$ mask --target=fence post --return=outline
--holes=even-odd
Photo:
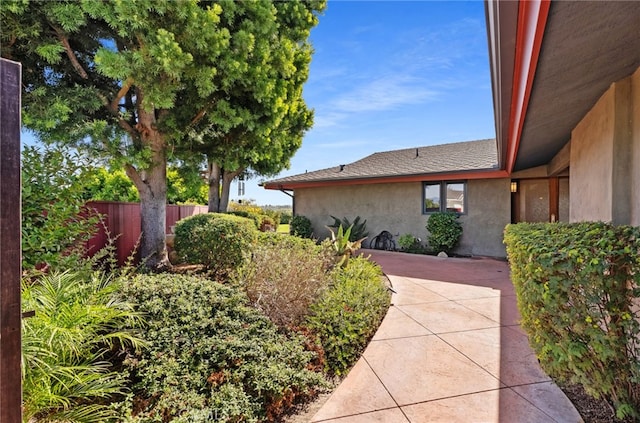
[[[21,346],[21,305],[20,301],[21,257],[21,195],[20,158],[21,64],[0,58],[0,423],[18,423],[22,421]]]

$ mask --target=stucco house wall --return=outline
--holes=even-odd
[[[609,221],[612,219],[611,210],[611,195],[612,173],[611,168],[613,152],[613,136],[614,129],[613,120],[614,94],[610,89],[599,100],[572,132],[570,166],[570,196],[571,200],[570,209],[570,222],[593,220]]]
[[[499,257],[506,257],[506,251],[503,242],[503,233],[505,226],[511,222],[511,206],[510,179],[482,179],[468,181],[467,192],[468,200],[468,214],[460,217],[463,228],[463,236],[457,252],[464,254]]]
[[[615,83],[607,90],[573,130],[571,138],[570,179],[570,222],[595,220],[610,221],[616,224],[640,224],[640,122],[639,103],[640,71],[636,71],[633,75]]]
[[[370,238],[364,244],[368,247],[368,241],[383,230],[391,232],[396,240],[402,234],[409,233],[425,241],[428,234],[426,229],[427,215],[422,213],[422,182],[410,182],[305,188],[295,189],[295,214],[309,217],[313,226],[315,236],[321,239],[330,236],[326,225],[333,223],[330,215],[340,218],[346,217],[352,221],[357,215],[366,220]],[[510,202],[509,179],[491,179],[489,180],[469,180],[467,186],[467,200],[468,214],[460,217],[463,228],[463,234],[460,245],[455,252],[461,254],[505,257],[505,250],[501,240],[504,227],[510,222]]]

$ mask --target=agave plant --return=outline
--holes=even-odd
[[[341,220],[331,214],[330,217],[334,219],[334,223],[331,225],[329,227],[338,229],[341,224],[345,228],[352,228],[349,237],[349,241],[356,241],[359,239],[368,237],[368,232],[366,230],[366,225],[367,221],[366,219],[362,221],[360,216],[356,216],[352,224],[347,217],[343,217]]]
[[[347,266],[349,258],[360,248],[362,243],[366,238],[366,236],[360,239],[353,241],[350,240],[353,225],[349,226],[345,231],[340,223],[336,234],[330,227],[326,227],[331,231],[331,242],[338,258],[337,264],[343,267]]]
[[[140,326],[141,316],[134,311],[132,304],[120,300],[118,296],[119,284],[118,279],[99,273],[90,275],[70,271],[42,276],[34,282],[23,283],[22,298],[24,310],[35,310],[35,316],[23,320],[23,421],[95,422],[114,421],[118,417],[108,405],[109,399],[125,391],[125,378],[112,370],[111,359],[126,348],[140,349],[144,343],[135,332],[121,328]]]

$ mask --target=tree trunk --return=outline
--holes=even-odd
[[[208,158],[208,181],[209,185],[208,198],[208,211],[223,213],[227,212],[230,194],[230,187],[232,180],[244,171],[244,169],[240,169],[235,171],[228,171],[222,168],[214,161],[210,158]]]
[[[214,162],[208,159],[208,211],[214,213],[219,212],[220,202],[220,186],[221,170],[219,166]]]
[[[230,195],[230,187],[231,183],[243,170],[238,170],[231,172],[225,170],[223,173],[222,182],[222,192],[220,200],[219,210],[222,212],[226,212],[227,211]]]
[[[141,229],[140,252],[146,268],[153,271],[163,271],[171,267],[166,246],[166,218],[167,184],[166,170],[167,168],[166,147],[163,135],[155,129],[155,119],[154,112],[139,111],[139,122],[136,128],[140,132],[143,145],[151,149],[151,157],[149,167],[137,171],[132,165],[126,165],[126,173],[133,181],[139,193],[141,214]]]

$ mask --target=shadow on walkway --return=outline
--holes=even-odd
[[[448,422],[509,423],[582,422],[581,417],[564,394],[541,369],[524,333],[518,325],[519,315],[507,262],[492,259],[440,258],[429,256],[362,249],[363,254],[379,264],[393,285],[392,305],[380,327],[358,362],[311,421],[316,422],[380,422],[389,423]]]

